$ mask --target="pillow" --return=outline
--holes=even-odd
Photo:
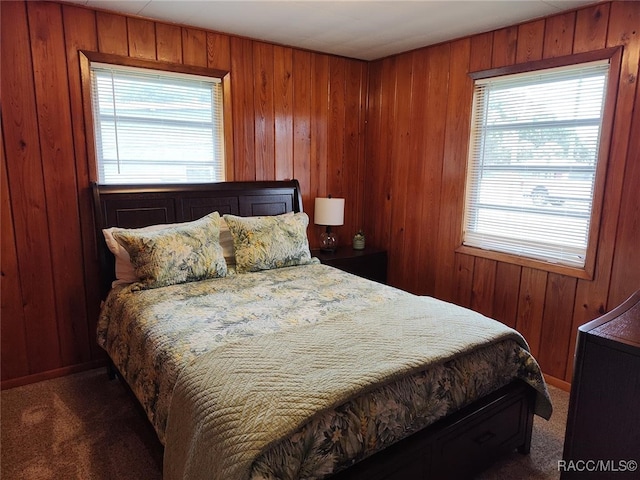
[[[232,266],[236,264],[234,249],[233,237],[227,224],[225,220],[221,218],[220,221],[220,236],[219,241],[221,246],[223,250],[223,254],[228,266]]]
[[[131,264],[129,255],[125,248],[113,237],[114,232],[126,230],[118,227],[112,227],[107,229],[102,230],[107,246],[114,256],[115,258],[115,270],[116,280],[112,282],[112,286],[128,284],[139,281],[139,280],[135,273],[133,265]]]
[[[236,272],[240,273],[278,268],[282,267],[307,264],[312,262],[306,231],[309,221],[308,217],[304,212],[272,216],[240,217],[228,214],[224,216],[233,237],[236,263]]]
[[[217,211],[198,220],[161,229],[120,229],[113,232],[113,237],[128,253],[137,278],[144,288],[153,288],[206,279],[226,276],[227,267],[219,241],[219,229],[220,217]]]
[[[116,279],[111,286],[128,284],[137,282],[140,280],[135,273],[134,267],[131,263],[129,254],[125,248],[113,237],[113,233],[120,231],[127,231],[127,229],[116,227],[107,228],[102,230],[106,243],[109,249],[115,257],[115,271]],[[153,225],[136,229],[129,229],[143,232],[154,231],[181,225],[185,225],[187,223],[165,224],[161,224]]]
[[[118,285],[124,285],[140,281],[135,272],[134,267],[131,262],[129,254],[125,248],[113,237],[113,233],[119,231],[124,231],[125,229],[118,227],[113,227],[102,230],[106,243],[109,249],[115,257],[115,272],[116,280],[112,282],[112,287]],[[225,221],[220,218],[220,242],[227,265],[231,266],[235,265],[235,260],[233,242],[233,238]],[[145,232],[155,231],[180,226],[187,225],[192,222],[184,222],[186,223],[164,224],[158,224],[136,229],[136,231]]]

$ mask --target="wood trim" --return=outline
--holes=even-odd
[[[219,78],[223,78],[230,71],[205,67],[207,66],[190,65],[160,60],[151,60],[120,55],[80,50],[80,52],[91,62],[97,62],[132,67],[166,71]]]
[[[45,371],[30,375],[5,380],[0,383],[0,390],[4,390],[34,383],[42,381],[49,380],[92,369],[102,367],[107,365],[107,360],[102,358],[79,364]]]
[[[613,50],[610,60],[610,65],[604,109],[602,117],[599,150],[597,156],[597,165],[590,223],[589,238],[586,255],[585,270],[589,275],[588,279],[593,279],[595,270],[595,264],[605,192],[606,173],[608,169],[613,128],[620,77],[622,54],[622,47],[616,47],[607,51]]]
[[[623,47],[612,47],[599,50],[573,54],[516,64],[478,71],[470,71],[469,76],[474,80],[528,72],[571,65],[607,59],[612,59]]]
[[[584,269],[576,267],[565,266],[543,261],[511,254],[481,249],[464,245],[462,245],[455,249],[455,252],[512,264],[560,274],[578,278],[587,279],[592,278],[590,274]]]
[[[97,182],[98,178],[97,171],[98,173],[95,143],[95,132],[91,100],[91,87],[90,64],[90,59],[83,50],[78,51],[80,65],[81,87],[83,95],[83,107],[85,122],[85,129],[86,147],[89,170],[88,169],[89,182]]]
[[[227,73],[222,79],[223,89],[223,113],[224,135],[224,152],[225,170],[224,175],[225,181],[235,181],[234,160],[233,122],[233,117],[232,94],[231,90],[232,86],[231,77],[231,73]]]
[[[550,385],[560,389],[566,392],[571,392],[571,383],[561,379],[552,376],[545,373],[543,375],[546,382]]]

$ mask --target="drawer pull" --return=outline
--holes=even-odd
[[[496,436],[496,434],[490,431],[486,431],[486,432],[482,434],[475,438],[474,439],[474,443],[475,441],[478,445],[482,445],[490,440]]]

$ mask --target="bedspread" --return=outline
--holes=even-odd
[[[426,297],[410,297],[362,312],[360,316],[342,315],[314,325],[255,337],[221,347],[201,357],[179,377],[173,396],[167,432],[164,474],[165,480],[238,480],[248,478],[253,461],[270,445],[291,434],[316,415],[385,384],[478,348],[511,338],[526,349],[526,344],[520,335],[503,325],[462,308]],[[542,395],[537,413],[544,413],[546,406]]]
[[[98,342],[107,352],[143,406],[161,441],[165,443],[166,424],[173,390],[177,380],[186,367],[225,345],[268,334],[274,334],[350,315],[358,319],[368,316],[366,312],[416,297],[405,292],[350,275],[333,268],[318,264],[278,269],[149,290],[138,291],[133,287],[118,287],[112,290],[101,312],[98,324]],[[508,338],[489,347],[480,348],[391,382],[312,418],[287,437],[266,447],[253,464],[250,479],[255,480],[297,478],[320,478],[340,470],[518,378],[523,379],[545,395],[546,389],[538,365],[519,340]],[[538,413],[547,417],[551,410],[542,408]],[[365,334],[364,330],[355,335],[354,342]]]
[[[228,277],[201,281],[148,290],[136,290],[136,286],[116,287],[110,293],[100,314],[97,331],[97,343],[105,349],[141,403],[162,443],[172,391],[179,372],[197,357],[225,343],[243,338],[316,322],[341,313],[353,313],[400,298],[408,294],[399,290],[350,275],[328,266],[317,264],[235,275]]]

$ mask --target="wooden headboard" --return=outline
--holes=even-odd
[[[276,215],[292,211],[303,212],[302,199],[298,180],[281,181],[229,182],[198,184],[105,185],[93,184],[93,191],[96,223],[98,238],[102,287],[105,295],[115,277],[115,261],[105,242],[101,230],[109,227],[138,228],[156,224],[177,223],[195,220],[214,211],[218,211],[221,215],[228,214],[243,216]]]

